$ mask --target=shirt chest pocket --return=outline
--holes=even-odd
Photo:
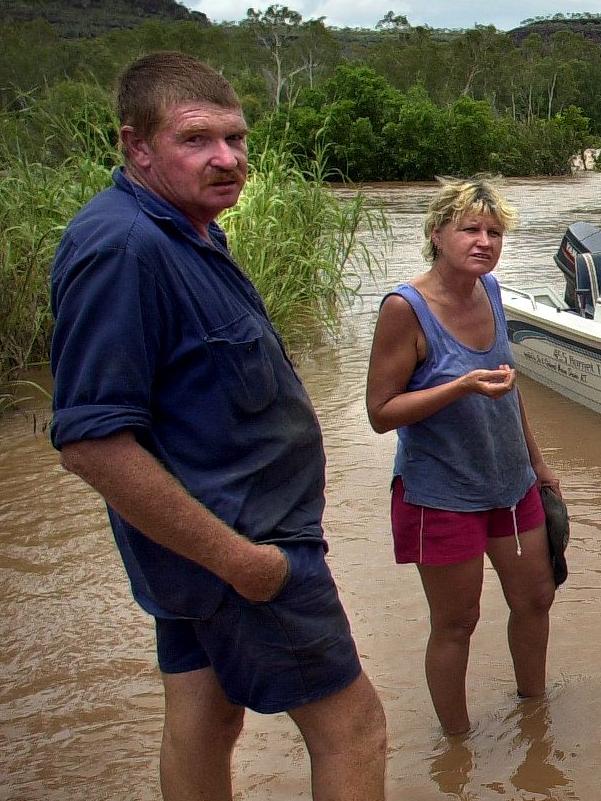
[[[219,380],[229,399],[243,412],[255,414],[263,410],[272,403],[277,394],[277,382],[265,335],[260,323],[248,313],[230,323],[209,332],[207,341]]]

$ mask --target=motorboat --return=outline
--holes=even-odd
[[[553,260],[565,277],[565,290],[563,298],[552,287],[536,286],[520,288],[501,283],[501,293],[513,355],[518,371],[582,405],[601,414],[601,230],[590,223],[578,222],[569,227]]]

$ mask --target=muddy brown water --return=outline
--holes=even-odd
[[[389,275],[364,278],[362,293],[344,316],[338,338],[320,346],[300,366],[322,422],[328,458],[326,527],[331,547],[330,559],[367,671],[381,694],[389,723],[388,790],[389,801],[499,801],[599,801],[601,791],[601,417],[521,377],[520,383],[532,425],[547,458],[560,475],[571,515],[570,577],[553,604],[547,700],[517,702],[505,635],[507,612],[493,571],[486,569],[481,620],[473,640],[468,681],[473,732],[460,743],[441,737],[424,682],[423,656],[428,630],[426,607],[414,567],[393,564],[388,524],[388,490],[395,435],[376,436],[368,427],[363,402],[366,365],[379,301],[384,289],[420,270],[421,224],[432,185],[379,185],[366,190],[384,204],[393,229],[385,254]],[[0,597],[2,604],[0,667],[0,800],[8,801],[158,801],[158,755],[162,716],[162,691],[155,663],[152,621],[134,605],[98,496],[61,470],[45,433],[32,434],[32,416],[14,415],[0,420]],[[601,174],[581,174],[571,179],[509,182],[507,191],[521,213],[521,228],[507,237],[498,275],[515,286],[547,282],[561,289],[562,280],[551,259],[567,224],[580,219],[601,224]],[[263,716],[250,713],[234,761],[236,801],[286,801],[310,798],[308,761],[299,735],[285,715]],[[36,414],[38,425],[46,417],[43,409]]]

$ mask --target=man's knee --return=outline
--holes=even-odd
[[[165,742],[178,750],[193,748],[210,744],[223,748],[232,748],[242,731],[245,708],[233,704],[226,698],[212,671],[203,670],[163,677],[165,688],[165,714],[164,737]]]
[[[386,749],[386,721],[381,701],[369,680],[363,675],[357,688],[347,699],[341,699],[335,727],[331,732],[332,738],[324,736],[323,743],[329,750],[335,753],[345,752],[354,754],[359,761],[363,758],[370,759],[377,759],[384,756]],[[316,747],[321,748],[319,740]]]
[[[216,747],[220,749],[231,750],[234,746],[243,728],[244,716],[244,709],[223,711],[218,715],[212,715],[210,721],[200,713],[196,715],[190,711],[185,715],[165,714],[163,737],[165,744],[177,751],[195,750],[199,749],[206,750],[208,746]]]
[[[374,688],[363,672],[350,686],[322,700],[291,711],[290,714],[299,727],[312,754],[323,752],[365,754],[370,758],[377,758],[378,754],[384,755],[386,747],[386,720],[381,702]]]
[[[368,684],[370,692],[366,692],[364,702],[357,705],[352,719],[349,719],[349,725],[346,734],[349,749],[358,752],[366,752],[368,757],[376,758],[379,754],[383,756],[386,750],[386,720],[382,704],[373,686]]]

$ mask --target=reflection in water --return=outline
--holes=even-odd
[[[552,733],[550,729],[551,721],[549,706],[546,699],[524,699],[505,720],[509,730],[514,729],[515,733],[512,739],[515,752],[526,751],[524,756],[510,780],[516,789],[545,794],[549,798],[555,798],[557,789],[567,787],[570,783],[556,763],[564,759],[564,754],[556,750]],[[571,796],[563,795],[567,798]]]
[[[388,275],[364,276],[362,292],[343,319],[338,340],[323,344],[299,365],[322,422],[328,459],[326,529],[331,549],[329,557],[366,669],[381,693],[389,724],[389,801],[439,801],[442,797],[476,801],[595,801],[599,798],[597,765],[601,759],[601,635],[598,611],[601,598],[601,417],[522,378],[519,383],[540,445],[561,478],[573,525],[568,553],[570,575],[553,606],[549,663],[550,696],[545,703],[516,702],[513,673],[505,642],[506,607],[493,570],[486,569],[481,621],[474,637],[468,677],[471,713],[477,727],[462,742],[441,741],[425,683],[423,658],[428,632],[427,609],[416,570],[393,564],[388,517],[390,476],[395,435],[377,436],[369,429],[364,408],[364,388],[370,342],[383,291],[423,269],[420,253],[423,213],[434,186],[407,184],[369,187],[369,193],[385,204],[392,228],[387,255]],[[62,471],[45,435],[33,436],[29,420],[17,416],[0,421],[0,598],[3,607],[0,660],[0,801],[159,801],[157,770],[163,697],[155,662],[152,622],[134,604],[109,531],[102,501],[78,480]],[[601,174],[589,174],[573,180],[509,181],[508,193],[521,212],[522,226],[507,238],[498,273],[508,284],[549,283],[560,290],[562,279],[552,260],[567,224],[577,219],[601,222]],[[285,716],[250,716],[234,760],[236,801],[309,801],[308,761],[297,731]]]
[[[522,699],[508,713],[497,718],[494,737],[488,737],[477,727],[469,734],[443,738],[435,745],[430,762],[430,776],[440,791],[462,801],[479,801],[486,796],[478,786],[511,798],[530,799],[543,799],[550,801],[574,799],[571,779],[566,776],[561,767],[567,756],[555,743],[549,699]],[[495,765],[498,771],[496,781],[481,780],[486,776],[484,763]]]
[[[442,792],[452,794],[462,801],[475,801],[476,797],[468,790],[463,792],[469,783],[474,765],[474,754],[469,741],[469,735],[461,735],[444,738],[431,760],[430,769],[431,778]]]

